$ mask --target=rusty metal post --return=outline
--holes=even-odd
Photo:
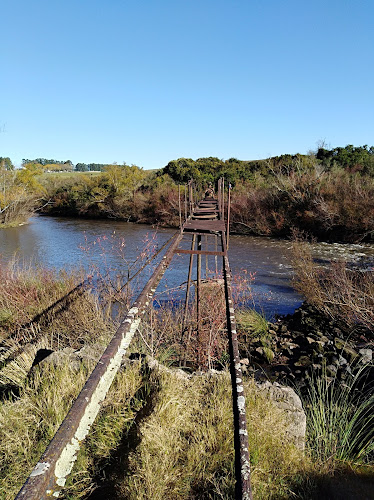
[[[180,186],[178,183],[178,198],[179,212],[179,216],[180,230],[182,233],[182,217],[181,200],[181,193]]]
[[[230,361],[230,368],[232,388],[234,423],[235,468],[236,480],[236,489],[235,498],[243,500],[252,500],[252,493],[250,477],[250,466],[249,447],[246,416],[246,412],[243,377],[241,369],[234,309],[231,284],[231,274],[227,252],[225,235],[222,232],[222,246],[225,254],[223,258],[223,271],[225,287],[227,326],[229,339]]]
[[[229,240],[230,222],[230,217],[231,199],[231,186],[229,182],[228,187],[228,199],[227,218],[227,229],[226,233],[227,243],[227,251],[229,248]]]
[[[197,321],[197,331],[199,334],[200,318],[200,311],[201,279],[201,254],[197,254],[197,276],[196,295],[196,299]],[[201,250],[201,235],[198,235],[197,240],[197,251]]]
[[[185,183],[184,188],[184,201],[185,217],[185,221],[187,221],[187,216],[188,218],[187,213],[187,187]]]
[[[221,197],[221,177],[218,181],[218,205],[220,216],[219,218],[222,219],[222,214]]]
[[[206,255],[206,274],[205,278],[208,279],[209,272],[208,259],[208,253]],[[208,252],[208,247],[209,249],[208,242],[208,235],[205,235],[205,239],[206,251]]]
[[[88,433],[92,424],[100,410],[102,403],[121,364],[122,359],[139,325],[140,321],[151,301],[154,293],[161,278],[170,263],[175,251],[181,240],[183,235],[177,232],[166,253],[124,319],[71,408],[54,437],[17,496],[16,500],[45,500],[52,497],[57,497],[64,486],[76,460],[80,445]]]
[[[215,269],[216,279],[218,276],[218,258],[216,254],[215,259]],[[215,250],[217,253],[218,245],[218,238],[216,234],[215,236]]]
[[[225,215],[225,201],[224,196],[225,198],[224,191],[224,177],[222,177],[222,218],[224,221]]]
[[[189,300],[191,282],[191,278],[193,265],[193,260],[194,254],[191,254],[190,259],[189,265],[188,276],[186,292],[185,306],[183,319],[182,330],[182,336],[184,330],[187,319]],[[191,250],[194,250],[196,238],[196,234],[193,234],[191,248]]]
[[[189,183],[189,215],[191,216],[193,211],[192,194],[192,180],[190,180]]]

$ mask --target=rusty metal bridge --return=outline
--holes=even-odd
[[[144,288],[129,310],[112,339],[49,445],[15,499],[39,500],[58,496],[74,466],[80,446],[100,410],[101,405],[120,366],[123,358],[147,310],[152,306],[154,293],[164,273],[170,264],[175,254],[186,254],[190,255],[186,293],[184,315],[184,324],[188,316],[194,260],[196,255],[196,278],[195,282],[196,318],[197,329],[199,329],[202,273],[202,257],[205,256],[208,270],[208,259],[214,258],[216,270],[218,257],[222,259],[222,267],[226,314],[226,327],[229,343],[233,409],[236,487],[235,498],[244,500],[252,499],[250,479],[250,463],[243,380],[240,362],[231,283],[231,274],[228,257],[231,186],[225,188],[224,179],[219,179],[217,197],[209,188],[199,202],[192,180],[185,187],[184,197],[179,186],[179,208],[180,228],[172,238],[166,251]]]

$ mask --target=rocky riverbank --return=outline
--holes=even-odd
[[[305,385],[308,378],[323,373],[329,377],[337,377],[340,381],[350,377],[356,368],[372,365],[374,345],[373,332],[362,329],[348,331],[346,327],[321,314],[316,308],[305,303],[292,314],[284,317],[273,323],[268,323],[267,332],[257,335],[242,335],[242,369],[248,373],[254,373],[259,378],[268,377],[272,380],[291,380],[301,387]],[[374,379],[373,369],[371,373]]]

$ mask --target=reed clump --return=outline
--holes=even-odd
[[[309,383],[307,391],[303,398],[307,419],[308,446],[312,457],[322,470],[329,472],[340,468],[342,464],[367,465],[374,465],[374,388],[369,378],[371,366],[367,366],[356,369],[356,373],[343,382],[335,378],[328,377],[325,370],[321,377],[312,377]]]

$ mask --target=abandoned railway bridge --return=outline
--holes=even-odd
[[[132,340],[147,310],[152,306],[154,293],[165,271],[170,264],[175,254],[186,254],[190,256],[189,262],[184,314],[184,324],[187,320],[191,291],[191,283],[195,282],[196,319],[197,331],[200,323],[200,308],[202,281],[202,257],[215,260],[216,270],[218,258],[222,259],[222,269],[226,314],[226,328],[229,343],[233,409],[233,437],[235,449],[236,498],[246,500],[252,498],[250,479],[250,463],[243,380],[240,364],[228,254],[230,211],[230,186],[225,190],[224,179],[219,179],[216,197],[212,190],[208,190],[200,201],[192,180],[185,187],[184,197],[179,191],[179,206],[180,228],[169,242],[168,246],[162,258],[142,291],[130,308],[115,334],[52,440],[17,496],[17,499],[36,500],[59,496],[74,465],[81,443],[87,435],[97,415]],[[196,255],[196,280],[192,279]]]

